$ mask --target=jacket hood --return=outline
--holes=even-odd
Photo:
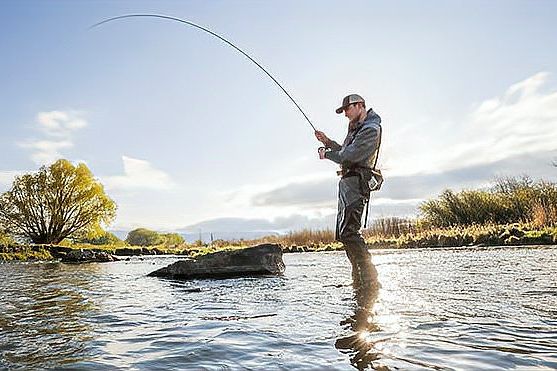
[[[367,112],[367,116],[364,122],[373,122],[379,124],[381,123],[381,119],[379,115],[373,111],[374,110],[370,108]]]

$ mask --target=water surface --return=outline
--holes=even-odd
[[[192,369],[208,370],[239,369],[277,370],[305,369],[459,369],[544,370],[557,369],[557,247],[510,248],[383,250],[371,251],[381,285],[371,309],[359,309],[350,281],[349,264],[343,252],[285,254],[284,259],[287,267],[284,276],[214,280],[177,281],[146,277],[147,273],[176,261],[178,257],[152,257],[112,263],[76,265],[57,263],[0,263],[0,369],[127,369],[135,370]]]

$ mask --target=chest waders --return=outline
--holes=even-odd
[[[340,175],[343,178],[355,176],[359,176],[359,182],[361,194],[364,198],[365,206],[364,229],[367,228],[368,217],[369,213],[369,207],[371,195],[371,192],[379,190],[382,186],[383,180],[382,174],[380,170],[376,169],[377,162],[378,160],[382,134],[382,127],[380,126],[379,136],[379,140],[376,152],[375,160],[372,169],[357,167],[338,170],[336,175]],[[349,144],[353,141],[361,127],[360,126],[353,135],[352,139]],[[373,181],[373,185],[369,183]]]

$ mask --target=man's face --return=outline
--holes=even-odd
[[[348,106],[344,108],[344,112],[345,116],[349,119],[349,122],[354,122],[358,120],[360,116],[361,112],[361,108],[359,103],[353,103],[348,105]]]

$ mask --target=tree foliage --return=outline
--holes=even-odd
[[[126,243],[112,233],[107,231],[103,231],[102,233],[98,234],[96,233],[91,236],[86,236],[76,238],[76,242],[81,243],[85,243],[95,245],[103,245],[122,246]]]
[[[102,224],[107,225],[114,219],[116,211],[116,204],[105,194],[103,186],[96,180],[85,164],[73,165],[68,161],[62,159],[47,167],[43,165],[38,172],[16,177],[10,190],[0,195],[0,223],[12,234],[28,238],[35,243],[58,243],[65,238],[70,238],[75,235],[93,235],[102,233]]]
[[[125,241],[130,245],[141,246],[153,246],[158,245],[175,246],[180,245],[185,243],[184,238],[180,234],[176,233],[159,233],[155,231],[144,228],[139,228],[129,232]]]
[[[160,234],[155,231],[150,230],[145,228],[137,228],[137,229],[130,231],[127,236],[126,241],[128,244],[138,246],[150,246],[159,245],[164,243],[164,238]]]
[[[177,233],[165,233],[161,235],[164,239],[164,244],[169,246],[172,245],[174,246],[184,244],[185,242],[184,238],[179,234]]]
[[[9,246],[14,244],[14,242],[10,235],[5,232],[1,230],[0,231],[0,246]]]

